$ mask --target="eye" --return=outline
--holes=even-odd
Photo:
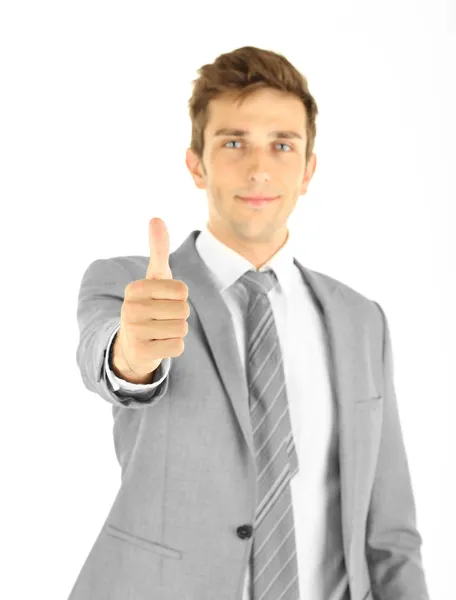
[[[240,141],[238,140],[230,140],[224,144],[225,148],[227,145],[227,144],[236,143],[240,143]],[[278,143],[275,145],[288,146],[289,150],[290,152],[292,149],[292,148],[289,144],[285,143]]]
[[[285,143],[278,143],[277,145],[287,146],[291,149],[290,150],[292,149],[290,145]]]
[[[239,143],[239,140],[231,140],[227,142],[223,145],[226,146],[227,144],[234,143]]]

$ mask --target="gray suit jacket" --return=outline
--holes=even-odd
[[[241,367],[231,317],[194,245],[200,230],[194,230],[170,256],[170,267],[174,278],[184,281],[189,289],[190,314],[184,352],[172,360],[170,374],[143,402],[133,396],[121,398],[108,385],[103,365],[108,339],[119,323],[125,287],[130,282],[145,277],[149,259],[146,255],[94,260],[83,274],[78,300],[79,343],[77,361],[85,388],[112,404],[115,449],[122,471],[121,485],[107,517],[70,593],[68,600],[240,600],[252,539],[238,534],[239,527],[253,522],[256,504],[254,453],[245,374]],[[421,538],[417,530],[414,499],[395,395],[391,343],[387,321],[380,305],[328,276],[306,268],[294,259],[324,316],[331,352],[338,420],[343,540],[346,566],[349,576],[351,600],[429,600],[420,553]]]

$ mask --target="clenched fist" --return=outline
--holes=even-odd
[[[169,264],[169,234],[165,224],[160,218],[152,218],[149,223],[149,235],[150,259],[145,278],[131,282],[125,288],[124,301],[121,310],[121,323],[114,342],[112,360],[113,371],[120,377],[133,383],[149,383],[154,378],[152,374],[159,366],[163,358],[180,356],[185,348],[183,338],[188,334],[187,320],[190,313],[188,301],[188,286],[182,281],[173,279]]]

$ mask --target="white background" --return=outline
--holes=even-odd
[[[369,2],[363,1],[184,3],[69,1],[11,2],[2,3],[0,11],[0,170],[2,282],[1,301],[2,414],[0,419],[2,551],[0,596],[9,600],[31,598],[66,599],[111,507],[121,481],[113,446],[111,405],[84,388],[75,359],[79,336],[76,314],[78,290],[84,270],[94,259],[125,255],[148,255],[148,220],[157,215],[169,226],[172,252],[195,229],[202,229],[207,219],[206,193],[196,189],[185,165],[185,151],[191,140],[187,104],[198,67],[240,46],[252,45],[282,53],[306,76],[319,108],[316,144],[317,170],[289,221],[290,230],[299,232],[299,260],[307,267],[332,276],[382,304],[389,322],[393,343],[396,391],[414,488],[425,570],[432,599],[455,597],[455,385],[450,375],[455,373],[455,278],[456,10],[454,0]]]

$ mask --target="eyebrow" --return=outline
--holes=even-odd
[[[230,128],[220,128],[215,132],[214,137],[221,136],[230,136],[243,137],[247,136],[250,132],[246,130]],[[274,131],[269,133],[267,137],[274,137],[285,138],[290,139],[295,138],[304,139],[299,133],[291,130],[284,130],[282,131]]]

